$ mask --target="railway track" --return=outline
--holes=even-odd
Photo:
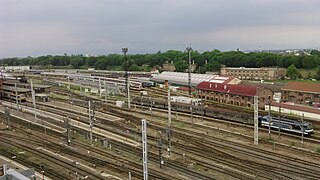
[[[179,128],[175,127],[174,133],[176,138],[178,136],[179,139],[183,139],[199,147],[204,147],[209,150],[220,145],[220,149],[228,149],[236,153],[242,152],[240,153],[246,156],[253,156],[253,158],[257,158],[261,160],[267,161],[268,164],[276,165],[276,163],[281,164],[283,169],[278,168],[284,172],[289,172],[293,174],[298,176],[314,178],[316,177],[320,177],[318,173],[320,169],[320,165],[318,164],[306,162],[304,160],[293,158],[263,150],[244,145],[237,143],[227,141],[220,139],[216,139],[210,136],[206,142],[205,140],[206,145],[203,143],[200,144],[200,142],[204,142],[203,133],[197,133],[190,131],[187,133],[181,133],[186,131],[186,129]],[[149,126],[153,127],[152,126],[157,123],[152,122]],[[152,128],[159,128],[163,125],[159,124],[160,125]],[[302,173],[299,172],[304,170],[302,169],[306,169],[306,171]],[[287,175],[282,174],[283,178]],[[298,166],[297,170],[293,170]],[[190,136],[190,134],[194,135],[196,136]],[[291,167],[289,168],[283,168],[285,167]],[[317,173],[311,173],[317,171]],[[294,162],[293,164],[289,162]],[[229,145],[222,145],[227,144]]]
[[[316,173],[315,176],[309,176],[310,173],[315,170],[319,170],[317,164],[314,164],[314,167],[312,168],[299,165],[298,167],[299,167],[297,171],[295,170],[291,170],[289,169],[293,169],[295,165],[291,164],[289,164],[288,168],[274,168],[273,169],[271,165],[265,165],[258,168],[264,168],[269,167],[269,169],[271,169],[274,174],[278,174],[279,175],[273,177],[282,178],[288,178],[292,177],[292,176],[284,174],[283,171],[287,171],[293,174],[294,175],[300,175],[304,178],[315,178],[317,175],[319,178],[319,174]],[[196,138],[196,134],[193,134],[195,139],[191,142],[195,142],[199,143],[193,145],[204,147],[210,152],[209,150],[217,146],[217,142],[210,142],[212,137],[210,137],[210,141],[201,141],[203,134],[198,134]],[[297,163],[301,164],[301,162],[295,160],[297,159],[291,159],[283,157],[275,156],[274,154],[270,154],[269,153],[270,157],[269,156],[264,159],[259,159],[266,161],[272,157],[278,158],[279,159],[273,161],[269,160],[270,162],[267,163],[271,164],[277,162],[282,158],[281,163],[283,166],[287,164],[286,161],[293,161]],[[251,149],[250,149],[247,147],[242,147],[247,150],[237,153],[242,154],[248,156],[254,154],[253,152],[255,152],[257,148]],[[180,139],[184,140],[183,138],[187,138],[185,140],[189,139],[192,138],[190,135],[182,134],[181,137],[179,136]],[[235,145],[229,145],[233,147],[229,147],[229,151],[231,151],[236,148],[239,144]],[[247,166],[252,168],[259,165],[256,164],[251,164],[248,162]],[[297,173],[303,170],[303,169],[307,169],[306,173],[299,174]],[[256,158],[261,157],[262,152],[263,153],[267,153],[264,151],[261,152],[261,154],[256,155]],[[160,126],[155,126],[152,128],[157,129],[161,128],[161,124],[158,125]],[[190,151],[195,153],[197,150],[191,148]],[[136,121],[136,125],[139,125],[140,121]],[[222,149],[226,148],[225,146],[221,146],[220,149]],[[175,130],[175,136],[177,136],[177,132]],[[185,129],[181,129],[180,131],[185,131]],[[203,154],[203,151],[199,151],[198,154],[202,152]],[[207,165],[204,162],[203,166]],[[205,156],[201,157],[205,159]],[[232,163],[228,165],[232,166]],[[265,171],[261,170],[259,171],[263,172]],[[128,118],[127,114],[125,117]],[[238,160],[241,162],[243,161]],[[190,131],[187,132],[190,133]],[[250,150],[249,152],[248,149]]]
[[[204,178],[208,179],[211,176],[206,176],[200,173],[194,172],[196,171],[192,171],[185,169],[185,167],[181,164],[176,163],[178,162],[168,162],[168,165],[170,165],[170,168],[175,170],[179,172],[183,172],[188,175],[195,178],[199,178],[203,179]],[[118,147],[119,147],[123,150],[121,151],[125,151],[129,153],[131,150],[131,148],[125,147],[128,145],[124,145],[120,146],[118,142],[117,148]],[[155,173],[150,172],[150,176],[153,177],[157,178],[161,177],[161,174],[157,173],[159,174],[152,175]],[[150,158],[156,162],[158,161],[157,157],[154,153]],[[170,176],[172,177],[167,177],[163,179],[171,179],[175,177]],[[58,109],[55,109],[56,113],[57,113],[61,114],[62,113],[56,110]],[[135,152],[138,153],[139,151],[137,151]],[[115,142],[112,143],[115,144]],[[48,110],[47,108],[46,110]],[[52,108],[51,110],[53,110]],[[69,115],[71,115],[70,113]],[[141,151],[140,149],[140,153]],[[73,156],[75,156],[74,154]],[[79,117],[79,114],[78,115]],[[142,175],[142,172],[141,173]]]
[[[31,157],[36,157],[44,161],[50,162],[50,164],[55,164],[55,165],[68,170],[70,172],[78,172],[78,174],[84,177],[87,176],[91,177],[94,179],[103,179],[101,176],[94,174],[88,170],[85,169],[77,166],[76,164],[71,163],[68,161],[64,161],[56,156],[53,155],[32,147],[32,145],[27,145],[23,142],[17,140],[15,141],[11,141],[10,138],[1,138],[0,141],[3,145],[15,147],[26,151],[30,154]],[[39,164],[27,162],[28,161],[22,158],[21,157],[20,163],[27,166],[33,165],[30,167],[35,167],[35,168],[39,167]],[[54,177],[51,178],[57,178],[57,176],[61,179],[61,175],[60,177],[61,172],[55,172],[55,169],[50,169],[54,172]],[[71,177],[65,176],[62,179],[66,179]]]
[[[129,139],[128,134],[124,133],[120,133],[123,132],[128,129],[123,127],[127,126],[126,125],[122,123],[118,124],[119,123],[107,123],[107,121],[102,121],[101,119],[101,123],[105,125],[107,124],[113,127],[112,129],[110,128],[106,129],[106,127],[100,126],[100,128],[102,128],[118,134],[123,136],[127,136]],[[169,162],[170,168],[174,169],[177,171],[183,171],[183,169],[185,169],[182,164],[177,164],[177,162]],[[184,170],[185,173],[189,175],[190,176],[198,178],[207,178],[211,176],[206,176],[196,172],[192,172],[192,175],[188,170]],[[78,119],[86,118],[86,116],[84,115],[80,115],[79,112],[72,112],[72,110],[68,109],[70,110],[65,110],[68,112],[68,116],[71,117],[75,118],[81,116],[83,117]],[[111,144],[117,144],[117,147],[120,147],[122,151],[128,152],[129,154],[132,149],[127,147],[129,145],[120,145],[119,142],[114,142]],[[59,114],[64,113],[60,110],[57,110],[60,108],[53,109],[46,106],[48,108],[45,110],[52,112],[58,113]],[[148,156],[155,162],[159,161],[158,160],[158,157],[154,154],[153,153],[152,157]],[[160,177],[159,175],[155,176],[153,177]],[[131,129],[131,131],[136,131],[133,129]],[[139,153],[139,151],[136,151],[136,153]],[[121,131],[119,132],[118,130],[120,129]],[[113,130],[116,129],[117,129],[117,131]],[[138,133],[140,132],[136,132],[134,133]],[[141,149],[140,152],[141,154]],[[129,148],[129,152],[128,150]]]

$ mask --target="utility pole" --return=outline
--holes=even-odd
[[[128,174],[128,180],[132,180],[131,173],[130,171]]]
[[[147,153],[148,155],[147,150],[147,121],[144,119],[141,120],[142,124],[142,137],[143,153],[143,170],[144,180],[148,180],[148,167],[147,160],[148,160]]]
[[[130,84],[128,80],[127,90],[128,98],[128,108],[130,109],[131,108],[131,104],[130,93]]]
[[[106,109],[107,107],[107,85],[105,80],[104,83],[105,95],[105,99]]]
[[[269,135],[269,139],[271,139],[271,100],[269,103],[269,109],[268,113],[269,121],[269,132],[268,130]]]
[[[68,84],[69,98],[69,103],[71,103],[71,87],[70,82],[70,78],[68,75]]]
[[[7,107],[6,106],[5,112],[5,116],[7,125],[7,129],[9,129],[9,125],[10,113],[10,109]]]
[[[80,81],[80,93],[83,94],[82,89],[82,83]]]
[[[89,120],[90,134],[90,142],[92,145],[92,130],[93,126],[94,112],[92,109],[92,106],[91,101],[88,101],[89,116]]]
[[[189,95],[191,95],[191,53],[192,49],[191,46],[187,46],[186,49],[188,53],[188,58],[189,56],[188,61],[189,65],[188,66],[188,79],[189,91]]]
[[[169,158],[171,154],[171,102],[170,89],[170,85],[168,85],[168,126],[167,133],[168,145],[167,149],[168,153]]]
[[[201,116],[202,114],[201,118],[203,124],[204,121],[204,102],[202,94],[201,95],[201,104],[202,113]]]
[[[301,128],[302,132],[301,135],[302,133],[301,138],[301,147],[303,147],[304,139],[304,113],[302,113],[302,121]]]
[[[67,130],[67,145],[69,145],[71,141],[70,138],[70,130],[69,117],[67,116],[65,120],[65,127]]]
[[[34,117],[35,123],[37,121],[36,106],[35,96],[35,92],[33,88],[33,83],[31,78],[31,88],[32,98],[34,109]]]
[[[19,112],[19,107],[18,98],[17,87],[17,83],[15,83],[15,90],[16,100],[17,112]]]
[[[102,93],[101,88],[102,90],[101,83],[101,78],[99,76],[99,89],[100,99],[102,97]]]
[[[279,103],[279,115],[278,128],[278,134],[280,138],[281,130],[281,106]]]
[[[163,161],[162,152],[162,136],[161,131],[158,131],[157,145],[159,150],[159,167],[162,168]]]
[[[254,145],[257,146],[258,144],[258,96],[254,96]]]
[[[125,83],[126,93],[126,97],[128,100],[128,107],[130,110],[130,100],[129,89],[130,91],[128,76],[128,62],[126,53],[128,52],[128,48],[122,48],[122,52],[124,53],[124,57],[125,69]]]
[[[191,112],[191,116],[192,128],[194,126],[193,115],[193,97],[191,100],[191,107],[190,108]]]
[[[153,115],[152,112],[152,105],[153,101],[152,101],[151,97],[149,97],[150,105],[150,115],[152,116]]]

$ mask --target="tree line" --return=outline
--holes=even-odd
[[[252,52],[248,53],[237,51],[222,52],[217,49],[200,53],[196,51],[192,51],[191,56],[192,61],[196,64],[196,72],[203,73],[210,71],[219,71],[222,65],[229,67],[246,67],[250,68],[257,67],[280,67],[287,68],[291,65],[293,65],[297,68],[302,68],[311,69],[320,66],[320,52],[316,50],[311,51],[310,55],[301,55],[297,56],[293,54],[278,54],[263,52]],[[110,55],[94,56],[88,57],[81,55],[73,55],[69,56],[65,55],[55,56],[50,55],[37,57],[15,58],[5,58],[0,61],[1,65],[13,66],[24,65],[38,65],[47,68],[61,67],[80,68],[87,68],[92,67],[99,70],[113,70],[114,66],[124,70],[124,56],[121,54],[108,54]],[[131,71],[148,71],[155,67],[161,68],[164,63],[172,63],[175,65],[176,71],[183,72],[188,68],[188,53],[182,51],[170,50],[165,52],[159,52],[152,54],[141,54],[127,55],[128,65],[128,69]]]

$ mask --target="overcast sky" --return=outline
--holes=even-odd
[[[98,54],[121,53],[121,47],[128,47],[130,53],[154,53],[158,51],[177,50],[184,50],[187,43],[192,45],[193,49],[202,52],[207,50],[218,49],[225,51],[238,49],[242,50],[267,49],[312,48],[320,49],[320,0],[0,0],[0,57],[54,55],[66,53],[71,54]]]

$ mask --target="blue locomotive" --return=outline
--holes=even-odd
[[[311,136],[311,135],[313,132],[312,124],[310,122],[287,119],[288,118],[282,118],[281,117],[280,122],[278,117],[271,117],[270,119],[269,116],[259,116],[259,126],[262,127],[269,128],[269,119],[272,121],[270,121],[270,125],[271,129],[274,129],[279,130],[280,127],[280,131],[297,134],[304,134],[304,136]]]

